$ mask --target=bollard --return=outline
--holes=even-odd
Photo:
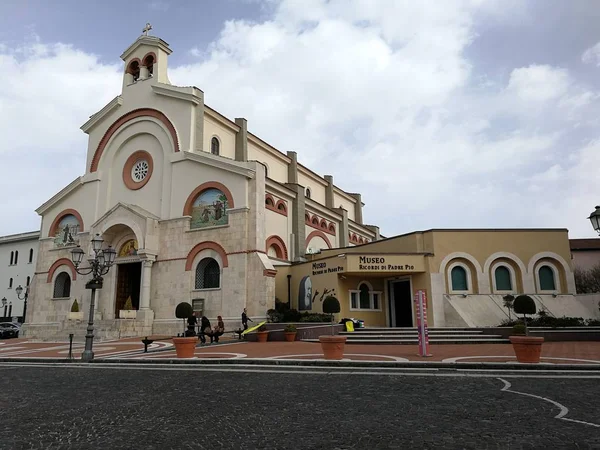
[[[69,360],[73,359],[72,352],[72,347],[74,334],[72,333],[70,334],[69,335],[69,354],[68,358]]]

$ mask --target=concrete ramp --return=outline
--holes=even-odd
[[[503,305],[503,295],[469,295],[465,298],[461,295],[444,295],[445,326],[450,327],[496,327],[509,318],[508,311]],[[596,301],[600,301],[600,294],[597,299],[594,295],[585,296],[563,295],[554,296],[550,295],[529,295],[534,299],[538,311],[545,309],[549,315],[559,318],[564,316],[569,317],[580,317],[584,319],[600,319],[600,314]],[[510,316],[514,319],[515,315],[513,311]]]

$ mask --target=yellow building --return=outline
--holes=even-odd
[[[497,326],[509,316],[502,299],[504,295],[527,293],[534,298],[538,307],[558,317],[567,316],[590,317],[595,315],[574,296],[575,286],[569,246],[568,231],[564,229],[549,229],[455,230],[433,229],[384,239],[360,246],[324,250],[310,257],[310,261],[286,267],[277,267],[276,294],[278,299],[301,311],[322,312],[322,300],[328,295],[335,295],[341,302],[341,316],[365,320],[366,326],[416,327],[414,297],[417,290],[425,290],[428,299],[427,312],[429,326]]]

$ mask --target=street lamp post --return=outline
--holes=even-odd
[[[91,297],[88,326],[86,335],[85,348],[81,358],[84,361],[90,361],[94,359],[94,354],[92,350],[93,342],[93,327],[95,303],[95,293],[96,289],[101,289],[103,284],[103,276],[107,274],[110,268],[114,263],[116,255],[116,251],[110,246],[105,249],[101,249],[104,241],[98,233],[91,241],[94,253],[94,257],[88,259],[89,267],[83,268],[79,267],[83,259],[85,254],[79,245],[71,251],[71,256],[77,273],[84,275],[92,274],[92,278],[86,284],[86,289],[91,289]]]
[[[600,234],[600,206],[596,206],[594,211],[592,212],[588,218],[590,221],[594,230]]]
[[[25,290],[24,295],[22,298],[21,295],[22,294],[24,289],[20,284],[16,289],[17,298],[20,300],[24,300],[23,312],[23,316],[22,320],[24,324],[25,322],[26,313],[27,309],[27,304],[29,292],[29,286],[26,286]]]

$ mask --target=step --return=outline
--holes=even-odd
[[[482,339],[503,338],[503,335],[486,335],[482,334],[473,336],[474,335],[464,335],[460,334],[446,335],[434,335],[436,334],[428,334],[430,340],[433,339],[460,339],[467,340]],[[410,335],[372,335],[366,336],[347,334],[339,334],[343,336],[346,336],[348,340],[363,339],[371,339],[375,340],[388,339],[418,339],[418,334]]]
[[[432,345],[453,344],[509,344],[510,342],[508,339],[495,338],[491,339],[429,339],[429,343]],[[418,345],[418,339],[386,339],[376,340],[365,338],[367,339],[357,339],[347,340],[345,344],[365,344],[388,345]],[[304,339],[301,341],[305,342],[318,343],[319,339]]]
[[[413,335],[418,333],[418,330],[414,329],[412,330],[401,330],[379,331],[359,331],[355,330],[354,332],[343,331],[339,333],[349,335],[353,334],[362,335]],[[468,335],[479,335],[483,333],[483,330],[469,331],[440,331],[436,330],[428,329],[428,334],[447,335],[455,334]]]

